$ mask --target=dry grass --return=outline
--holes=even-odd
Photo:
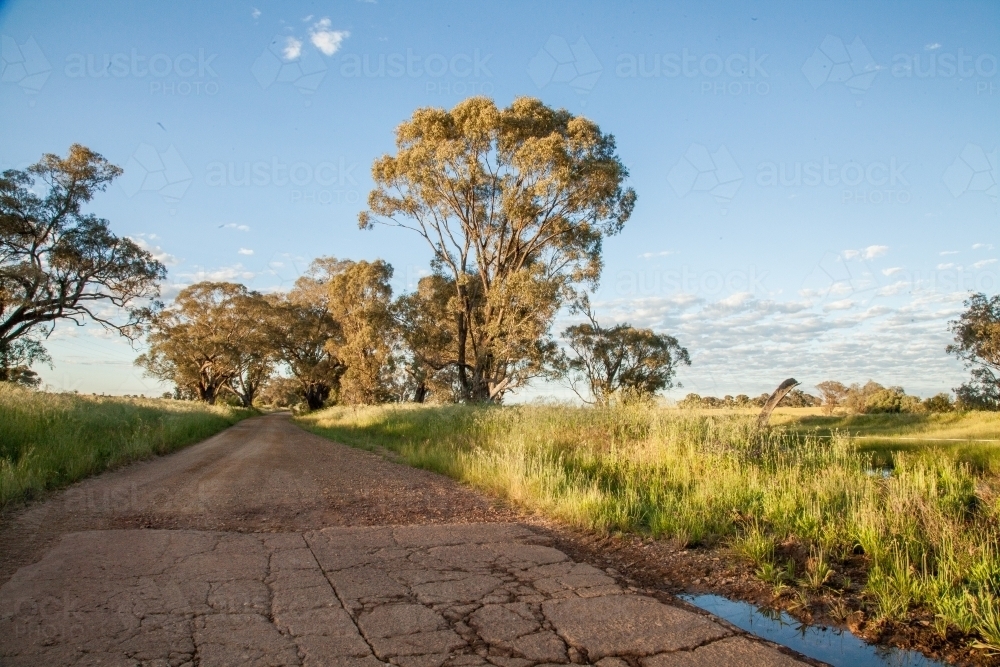
[[[14,500],[28,498],[124,463],[158,454],[163,454],[203,439],[252,414],[247,410],[182,401],[88,396],[34,392],[0,382],[0,507]]]

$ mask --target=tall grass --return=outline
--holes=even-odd
[[[252,414],[247,410],[177,401],[86,396],[33,392],[0,381],[0,507],[14,500],[33,497],[45,490],[59,487],[123,463],[157,454],[163,454],[205,438]]]
[[[996,480],[945,453],[893,454],[891,474],[872,468],[871,455],[858,451],[847,437],[823,438],[782,429],[758,430],[751,415],[694,413],[645,407],[598,409],[539,406],[489,409],[453,406],[417,408],[333,408],[299,418],[307,428],[350,445],[394,449],[410,464],[441,472],[570,524],[598,531],[630,531],[675,538],[689,544],[726,542],[745,552],[771,577],[777,570],[775,545],[793,543],[809,556],[801,583],[812,588],[847,584],[836,570],[863,552],[867,571],[864,592],[870,614],[879,619],[903,620],[917,607],[934,611],[944,632],[954,628],[994,647],[1000,647],[1000,510]]]

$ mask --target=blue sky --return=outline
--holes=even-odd
[[[627,321],[674,334],[692,353],[693,365],[680,373],[684,392],[760,394],[790,375],[809,385],[828,379],[901,385],[921,396],[951,389],[965,377],[961,365],[944,355],[948,324],[970,290],[996,293],[1000,277],[997,149],[1000,144],[1000,5],[994,2],[606,3],[199,2],[194,3],[12,1],[0,4],[2,47],[0,168],[25,167],[45,152],[64,153],[72,142],[84,143],[126,169],[125,176],[92,204],[117,232],[144,242],[170,266],[165,296],[201,278],[238,280],[263,291],[288,288],[313,257],[383,258],[395,265],[397,292],[411,288],[428,267],[428,250],[402,230],[359,231],[355,222],[371,184],[368,171],[373,158],[392,149],[393,128],[420,106],[451,106],[471,94],[488,94],[502,104],[525,94],[588,116],[614,135],[640,200],[623,233],[606,241],[604,278],[594,301],[606,321]],[[48,341],[55,368],[39,370],[51,389],[156,394],[163,389],[132,366],[135,350],[97,328],[62,324]],[[542,385],[519,394],[523,398],[566,392]]]

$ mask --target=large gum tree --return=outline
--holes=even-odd
[[[159,295],[159,283],[166,275],[165,267],[134,241],[113,234],[108,221],[84,210],[85,206],[123,171],[86,147],[74,143],[65,158],[45,153],[39,162],[23,170],[8,170],[0,174],[0,379],[10,379],[16,366],[47,358],[39,340],[50,334],[57,322],[70,320],[78,325],[92,320],[133,340],[151,315],[150,301]]]
[[[363,229],[382,223],[419,233],[432,250],[432,268],[450,292],[445,322],[452,344],[446,355],[437,355],[435,365],[454,368],[462,400],[494,403],[529,379],[552,373],[559,351],[550,334],[551,324],[564,299],[582,282],[595,286],[601,271],[602,238],[619,232],[632,213],[636,197],[634,190],[622,186],[629,173],[616,154],[614,138],[587,119],[522,96],[502,110],[489,98],[473,97],[450,109],[420,108],[396,129],[396,153],[378,158],[371,167],[375,186],[358,221]]]

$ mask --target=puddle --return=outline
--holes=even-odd
[[[898,649],[872,646],[859,639],[847,631],[839,629],[805,625],[783,612],[763,610],[749,603],[730,600],[719,595],[679,595],[686,601],[721,618],[742,629],[763,638],[788,647],[804,655],[837,667],[945,667],[945,663],[928,658],[918,652]]]

